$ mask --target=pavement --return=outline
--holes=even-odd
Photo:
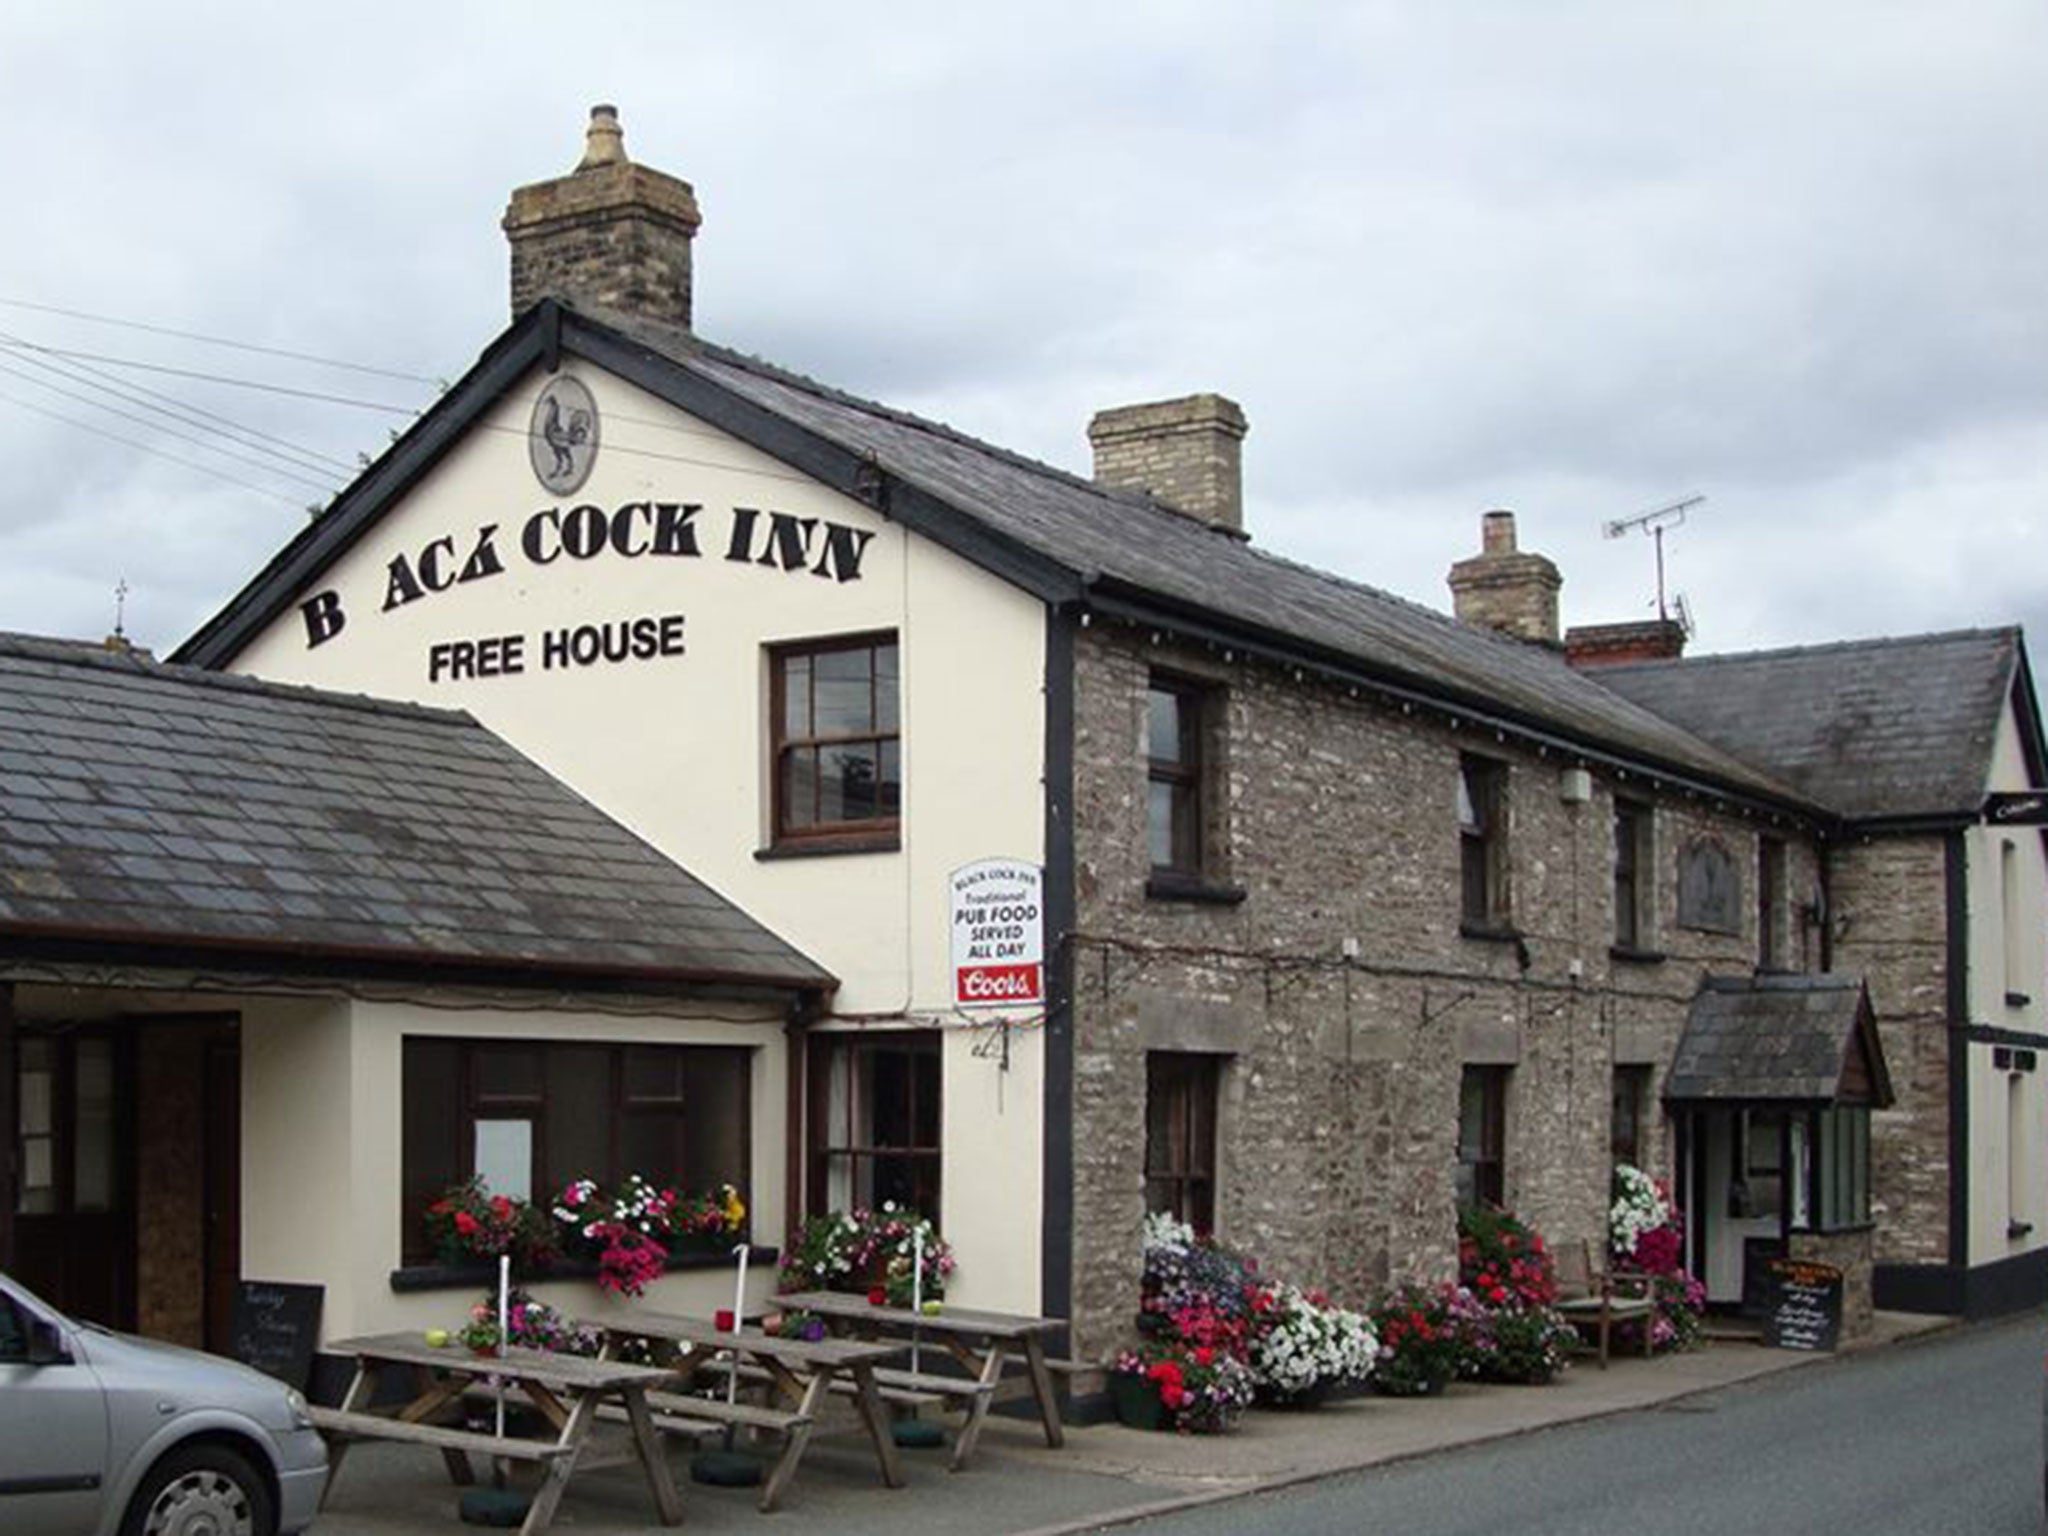
[[[1228,1435],[1193,1437],[1134,1430],[1112,1423],[1067,1427],[1064,1447],[1048,1448],[1036,1421],[991,1415],[969,1468],[949,1474],[944,1451],[902,1450],[907,1487],[886,1489],[850,1408],[820,1428],[776,1513],[765,1517],[754,1507],[758,1490],[712,1487],[689,1480],[690,1447],[672,1442],[669,1458],[683,1496],[686,1531],[753,1532],[764,1517],[786,1536],[829,1527],[835,1536],[913,1536],[970,1531],[976,1536],[1062,1536],[1560,1425],[1658,1407],[1758,1378],[1823,1364],[1835,1356],[1769,1349],[1751,1341],[1715,1338],[1694,1351],[1648,1359],[1617,1356],[1605,1370],[1583,1356],[1550,1386],[1524,1387],[1459,1383],[1433,1399],[1357,1397],[1302,1411],[1253,1410]],[[377,1442],[354,1447],[311,1536],[447,1536],[458,1530],[457,1497],[436,1451]],[[577,1536],[639,1536],[660,1528],[643,1475],[627,1457],[623,1431],[606,1427],[570,1482],[551,1529]],[[1954,1325],[1948,1318],[1879,1312],[1875,1332],[1852,1349],[1883,1348]]]

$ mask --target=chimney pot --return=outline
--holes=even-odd
[[[1465,623],[1491,628],[1529,642],[1560,648],[1558,595],[1563,581],[1554,563],[1542,555],[1518,550],[1513,512],[1495,509],[1482,516],[1482,553],[1454,564],[1449,574],[1456,618]]]
[[[615,309],[689,329],[692,321],[692,241],[702,219],[690,184],[629,160],[615,107],[602,103],[591,110],[583,157],[574,172],[513,191],[502,225],[511,248],[511,302],[515,317],[544,297]]]

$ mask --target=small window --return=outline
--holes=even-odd
[[[1757,906],[1758,928],[1758,968],[1764,972],[1784,969],[1787,937],[1786,845],[1779,839],[1762,835],[1758,843]]]
[[[1458,1133],[1458,1165],[1456,1177],[1456,1198],[1461,1209],[1506,1205],[1505,1166],[1505,1130],[1509,1068],[1501,1066],[1466,1066],[1461,1073]]]
[[[1655,891],[1649,876],[1655,865],[1651,842],[1653,824],[1651,807],[1636,801],[1616,800],[1614,823],[1614,885],[1615,947],[1641,952],[1653,948],[1651,907]]]
[[[772,684],[774,841],[779,845],[875,847],[895,845],[900,829],[902,773],[897,639],[890,633],[779,647],[771,651]]]
[[[1463,922],[1482,928],[1505,928],[1509,918],[1506,884],[1505,833],[1506,765],[1500,761],[1464,754],[1459,761],[1458,802]]]
[[[1870,1110],[1863,1106],[1841,1106],[1818,1111],[1814,1177],[1817,1188],[1818,1223],[1821,1230],[1834,1230],[1870,1224],[1869,1190],[1870,1168]]]
[[[1646,1065],[1618,1065],[1613,1068],[1610,1143],[1611,1163],[1616,1166],[1647,1167],[1651,1068]]]
[[[1147,1053],[1146,1137],[1144,1170],[1147,1212],[1168,1214],[1202,1232],[1214,1231],[1217,1139],[1217,1111],[1221,1058],[1213,1055],[1173,1052]]]
[[[873,1034],[815,1034],[808,1041],[810,1113],[808,1204],[814,1214],[893,1201],[940,1221],[941,1051],[936,1031],[899,1031]]]
[[[1148,770],[1147,834],[1151,866],[1155,872],[1197,878],[1204,874],[1204,738],[1212,705],[1204,689],[1190,683],[1154,678],[1147,693],[1146,744]]]

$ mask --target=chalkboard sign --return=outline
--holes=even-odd
[[[1843,1271],[1832,1265],[1775,1257],[1766,1262],[1766,1301],[1764,1342],[1771,1347],[1812,1351],[1832,1351],[1837,1347],[1841,1328],[1843,1297]]]
[[[319,1335],[320,1316],[324,1298],[323,1285],[242,1280],[238,1285],[231,1316],[230,1352],[233,1357],[302,1390],[306,1386]]]

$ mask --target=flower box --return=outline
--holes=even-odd
[[[1109,1379],[1115,1411],[1120,1424],[1134,1429],[1156,1431],[1174,1428],[1173,1416],[1164,1407],[1157,1384],[1144,1377],[1118,1373],[1111,1375]]]

